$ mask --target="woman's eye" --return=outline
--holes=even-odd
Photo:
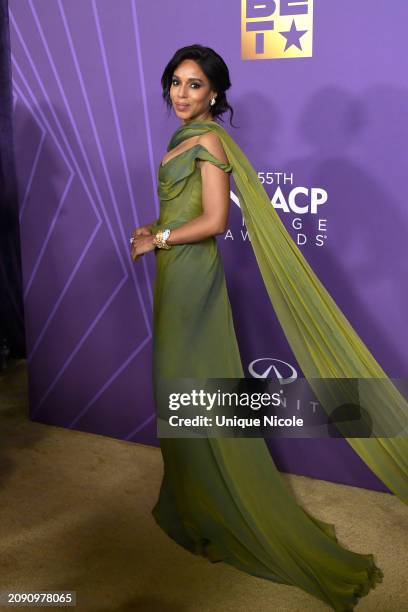
[[[200,84],[198,83],[192,83],[191,85],[195,87],[193,88],[199,88],[200,86]],[[175,79],[172,80],[172,85],[177,85],[180,83]]]

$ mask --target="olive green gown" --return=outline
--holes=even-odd
[[[192,553],[203,555],[213,562],[223,561],[255,576],[304,589],[338,611],[352,610],[360,598],[382,580],[382,572],[375,564],[373,554],[360,554],[343,547],[337,540],[333,525],[313,517],[298,504],[278,471],[262,438],[161,438],[160,443],[164,464],[164,475],[158,500],[153,510],[154,519],[170,537]],[[169,250],[156,249],[156,274],[154,294],[153,380],[156,402],[161,378],[237,378],[245,376],[235,333],[222,262],[215,237],[211,237],[200,242],[175,245]],[[220,162],[202,145],[196,144],[160,166],[158,173],[158,192],[160,200],[160,217],[152,230],[176,227],[202,214],[201,173],[196,160],[207,160],[230,174],[232,166]],[[173,137],[167,150],[176,145]],[[185,137],[192,136],[186,129]]]

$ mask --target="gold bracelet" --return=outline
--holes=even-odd
[[[171,246],[167,244],[166,239],[167,239],[170,232],[165,230],[159,230],[155,235],[154,239],[153,240],[153,244],[158,247],[158,248],[167,250],[171,249]],[[164,238],[164,235],[166,231],[166,238]]]

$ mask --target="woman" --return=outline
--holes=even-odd
[[[233,114],[225,93],[230,86],[228,69],[221,57],[210,48],[194,45],[177,50],[162,75],[163,96],[182,122],[171,138],[158,172],[160,217],[156,222],[136,229],[131,238],[133,259],[155,250],[157,269],[154,298],[153,378],[156,404],[161,378],[244,378],[221,261],[215,237],[225,231],[229,207],[229,178],[232,173],[251,242],[269,295],[290,344],[306,377],[378,377],[383,372],[314,274],[281,223],[251,164],[230,136],[214,119],[228,110]],[[152,515],[167,534],[186,549],[214,561],[223,561],[256,576],[302,588],[339,611],[352,610],[358,600],[383,579],[372,554],[358,554],[344,548],[337,541],[334,526],[310,515],[295,502],[272,461],[263,438],[160,438],[164,466],[164,475],[159,498]],[[354,439],[347,440],[365,461],[402,500],[408,501],[406,440]],[[387,420],[401,421],[397,391],[386,386]],[[301,293],[294,285],[301,283]]]

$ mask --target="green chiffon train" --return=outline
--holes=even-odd
[[[297,503],[274,464],[264,440],[260,438],[160,438],[164,467],[164,474],[158,501],[153,510],[154,519],[170,537],[190,552],[204,556],[213,562],[223,561],[250,574],[279,583],[296,586],[324,601],[336,611],[352,610],[360,598],[383,579],[382,571],[376,566],[373,555],[349,551],[337,541],[334,526],[309,514]],[[215,237],[199,242],[172,246],[170,250],[155,249],[156,273],[153,310],[153,385],[156,403],[161,378],[239,378],[244,376],[221,259]],[[224,129],[214,122],[197,122],[179,127],[169,142],[168,151],[185,139],[212,129],[220,136],[230,164],[221,163],[202,144],[195,144],[160,166],[158,174],[158,191],[160,202],[160,216],[153,231],[166,227],[174,228],[202,214],[201,173],[196,164],[197,159],[208,161],[233,175],[252,243],[265,282],[265,270],[259,262],[263,252],[256,240],[257,227],[251,220],[258,206],[263,211],[259,187],[267,197],[258,179],[253,176],[244,155]],[[396,485],[403,486],[402,469],[395,458],[390,455],[387,470],[392,480],[397,470]],[[281,318],[280,320],[302,368],[304,364],[300,350]],[[282,293],[276,303],[278,316],[282,314]],[[269,224],[276,223],[269,199]],[[280,251],[281,264],[286,263],[286,251]],[[402,464],[407,458],[399,446]],[[342,351],[341,357],[345,362],[348,356]],[[376,456],[376,446],[370,451]],[[294,324],[299,331],[298,319]]]

